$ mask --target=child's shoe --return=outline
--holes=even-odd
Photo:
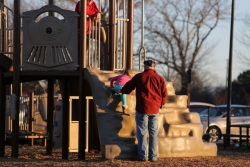
[[[127,112],[128,106],[122,106],[123,115],[124,114],[129,114]]]

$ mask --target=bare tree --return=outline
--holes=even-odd
[[[186,72],[188,69],[192,69],[192,73],[198,76],[198,69],[201,69],[207,62],[207,57],[211,52],[215,44],[206,45],[205,41],[217,25],[219,21],[224,19],[230,10],[228,0],[164,0],[159,4],[159,0],[151,0],[146,2],[145,9],[145,43],[147,50],[147,57],[155,60],[160,64],[164,64],[170,69],[176,72],[181,81],[181,89],[180,93],[186,93],[186,89],[187,77]]]
[[[247,14],[243,20],[242,19],[244,27],[243,28],[241,31],[241,35],[239,39],[238,40],[247,50],[248,53],[250,53],[250,48],[249,50],[250,42],[250,33],[249,35],[250,29],[250,14]],[[248,67],[250,63],[250,59],[247,53],[247,56],[246,53],[242,53],[240,50],[238,53],[238,56],[241,62],[242,63],[246,65],[246,67]]]
[[[109,12],[109,1],[111,0],[94,0],[99,8],[100,8],[102,20],[104,20],[108,22]],[[67,1],[55,0],[55,4],[59,6],[64,9],[74,10],[76,3],[80,0],[69,0]],[[124,9],[125,7],[125,11],[127,8],[127,4],[128,0],[116,0],[116,12]]]

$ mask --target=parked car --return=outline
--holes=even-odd
[[[209,109],[209,127],[208,124],[208,109],[203,110],[199,113],[201,120],[202,125],[203,123],[203,133],[208,133],[221,134],[219,133],[225,134],[226,132],[226,127],[227,121],[226,123],[227,113],[227,105],[218,105],[220,106],[216,106]],[[231,125],[236,124],[250,124],[250,106],[233,104],[231,106]],[[239,134],[239,130],[240,129],[231,127],[230,130],[231,134]],[[242,134],[246,134],[246,131],[242,132]]]
[[[190,112],[197,112],[198,113],[202,111],[211,107],[214,107],[215,105],[209,103],[199,102],[190,102],[189,109]]]

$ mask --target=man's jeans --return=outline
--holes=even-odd
[[[140,159],[145,159],[149,158],[149,160],[157,160],[157,153],[158,135],[158,118],[159,114],[141,114],[137,112],[136,113],[136,127],[137,127],[136,131],[138,142],[138,152]],[[149,132],[149,157],[147,157],[147,132]]]

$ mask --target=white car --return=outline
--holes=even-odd
[[[227,113],[227,105],[218,105],[220,106],[216,106],[209,109],[209,127],[208,124],[208,109],[206,109],[200,112],[199,114],[201,119],[201,123],[203,124],[203,133],[209,133],[220,134],[220,133],[224,134],[226,133],[226,129],[227,121],[226,123]],[[231,125],[236,124],[250,124],[250,106],[232,104],[231,107]],[[230,130],[231,130],[231,134],[239,134],[239,130],[240,129],[231,127]],[[246,134],[246,132],[242,132],[242,134]]]

